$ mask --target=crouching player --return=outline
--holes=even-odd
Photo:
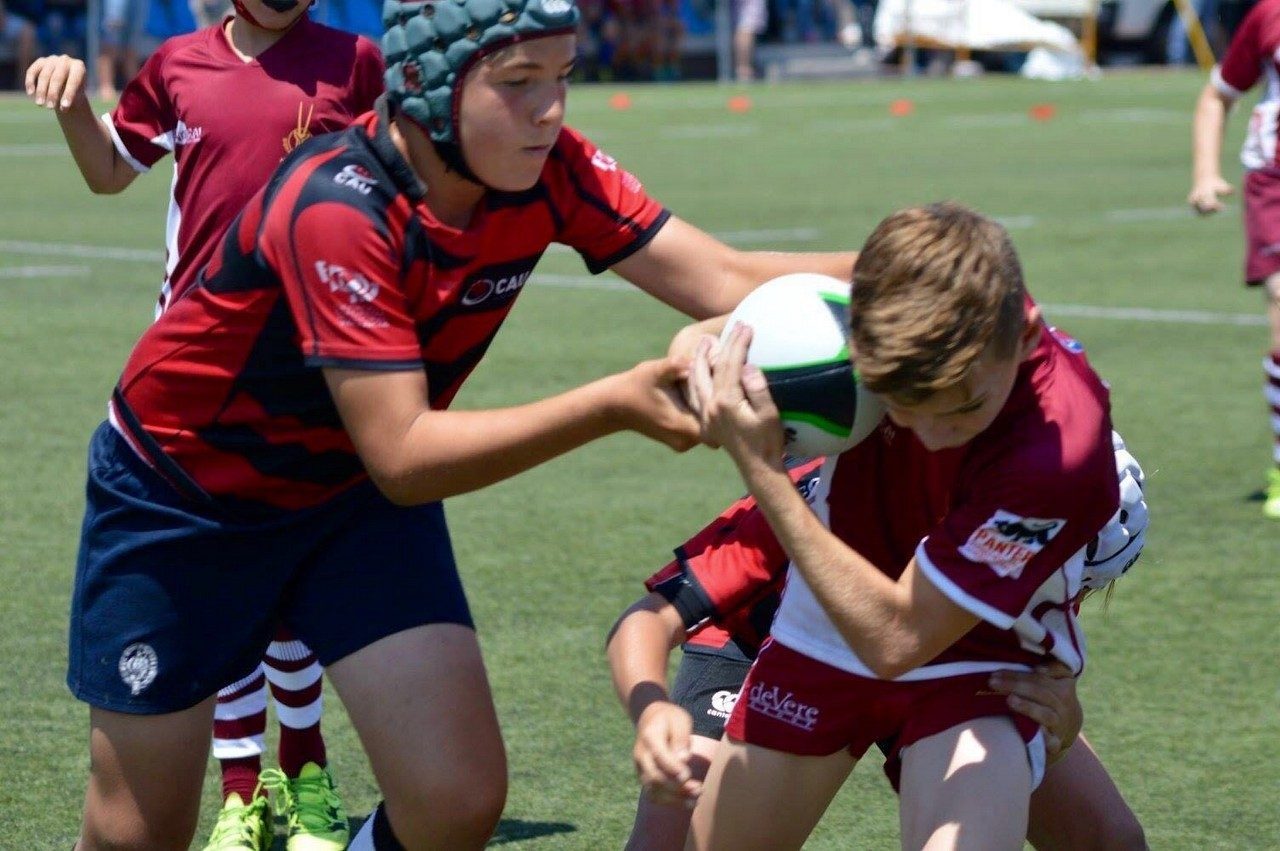
[[[875,228],[854,267],[850,346],[863,383],[886,400],[888,418],[866,441],[824,464],[811,509],[782,466],[782,431],[762,373],[744,363],[751,329],[738,326],[714,358],[711,339],[699,344],[690,389],[709,439],[726,447],[792,567],[768,643],[761,648],[725,728],[692,822],[691,844],[698,849],[799,849],[858,759],[874,741],[891,740],[886,769],[900,793],[901,844],[905,849],[1020,849],[1027,834],[1029,798],[1045,774],[1046,745],[1040,723],[1011,709],[1006,695],[990,687],[993,671],[1029,670],[1056,659],[1077,675],[1084,666],[1084,648],[1075,612],[1088,545],[1117,513],[1119,499],[1107,391],[1078,349],[1049,331],[1025,289],[1017,257],[1003,227],[957,204],[940,204],[897,212]]]
[[[788,559],[749,495],[734,503],[708,526],[674,551],[677,557],[645,582],[650,592],[627,609],[610,632],[607,650],[616,688],[637,729],[634,758],[643,789],[627,851],[677,851],[684,848],[691,812],[743,681],[777,609]],[[991,688],[1009,695],[1010,706],[1044,725],[1050,757],[1045,779],[1031,796],[1028,839],[1038,851],[1063,849],[1121,851],[1146,848],[1141,826],[1084,737],[1075,738],[1083,715],[1075,696],[1074,680],[1063,665],[1035,672],[1003,671],[992,675]],[[1142,550],[1147,519],[1140,468],[1117,434],[1114,438],[1122,503],[1111,522],[1087,549],[1082,584],[1088,593],[1107,587],[1136,561]],[[816,492],[822,460],[806,460],[789,471],[800,493],[808,499]],[[683,642],[683,653],[673,689],[668,695],[665,678],[670,650]]]

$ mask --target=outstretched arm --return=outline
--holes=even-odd
[[[698,423],[680,401],[675,385],[685,371],[673,361],[665,359],[642,363],[631,369],[535,402],[510,408],[475,411],[434,410],[429,407],[425,372],[412,370],[389,371],[325,368],[324,375],[346,429],[371,478],[389,500],[406,505],[429,502],[475,490],[510,477],[596,439],[620,430],[634,430],[683,452],[697,444]]]
[[[850,281],[857,252],[805,253],[738,251],[674,215],[649,243],[612,267],[613,271],[645,291],[694,319],[702,320],[729,313],[747,293],[766,281],[787,273],[808,272],[825,274]]]
[[[65,55],[40,57],[27,70],[25,80],[26,91],[36,104],[54,110],[70,151],[88,187],[96,194],[116,194],[126,188],[138,173],[119,153],[106,125],[94,115],[84,89],[86,70],[84,62]]]

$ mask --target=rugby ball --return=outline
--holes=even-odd
[[[848,341],[850,284],[825,275],[798,272],[770,280],[753,291],[732,311],[721,338],[722,345],[736,323],[748,324],[754,332],[746,359],[764,372],[773,401],[780,412],[787,452],[799,458],[838,454],[852,448],[875,429],[885,412],[881,400],[861,386],[851,360]]]

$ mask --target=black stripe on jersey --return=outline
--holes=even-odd
[[[628,257],[648,244],[657,234],[670,218],[670,211],[664,209],[649,227],[640,233],[638,237],[622,249],[612,255],[601,260],[595,260],[589,257],[585,253],[579,252],[591,274],[598,274],[610,268]]]
[[[616,223],[638,234],[646,230],[635,220],[619,212],[606,200],[588,191],[572,168],[565,160],[558,146],[552,148],[549,156],[560,161],[567,176],[581,200],[601,212]]]
[[[691,629],[718,614],[708,595],[689,567],[688,556],[683,547],[677,547],[674,552],[677,559],[681,566],[681,572],[655,586],[653,590],[674,606],[679,614],[686,629]]]
[[[358,456],[346,451],[336,450],[316,453],[299,443],[270,443],[262,434],[245,425],[224,426],[210,425],[198,430],[197,434],[201,440],[220,451],[239,456],[263,476],[291,481],[328,486],[348,485],[364,475],[364,468]]]
[[[251,254],[244,254],[240,249],[238,234],[244,214],[243,210],[233,221],[222,241],[222,263],[217,274],[210,278],[205,278],[203,269],[198,280],[201,286],[213,293],[229,293],[280,288],[280,282],[274,271],[268,268],[256,246]]]
[[[383,371],[416,371],[423,369],[423,362],[419,359],[396,361],[365,360],[350,358],[332,357],[319,357],[309,356],[304,358],[304,362],[308,367],[325,368],[343,368],[360,370]]]
[[[317,370],[308,368],[296,343],[297,329],[285,298],[279,297],[261,326],[245,359],[230,384],[221,409],[213,418],[213,426],[219,427],[219,419],[241,393],[256,402],[271,418],[290,417],[309,427],[341,429],[342,423],[322,375]]]
[[[141,422],[125,400],[122,389],[117,385],[112,394],[112,408],[121,427],[128,435],[129,441],[146,456],[144,460],[179,494],[198,503],[209,506],[214,504],[211,496],[205,491],[175,462],[166,454],[161,446],[146,431]]]
[[[432,407],[444,392],[452,387],[478,365],[497,334],[498,327],[494,327],[484,340],[464,352],[449,362],[442,362],[427,360],[422,363],[427,373],[429,401]]]
[[[409,220],[404,231],[404,252],[401,261],[401,274],[407,277],[411,266],[414,262],[423,261],[440,270],[452,270],[467,265],[473,258],[454,255],[441,248],[438,243],[432,240],[418,215],[412,215]]]
[[[552,220],[556,232],[560,232],[564,226],[563,217],[551,202],[549,192],[545,184],[540,181],[532,187],[526,190],[518,192],[506,192],[494,190],[487,193],[485,199],[486,206],[490,211],[527,206],[540,203],[545,206]]]

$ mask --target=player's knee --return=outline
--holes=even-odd
[[[406,849],[451,848],[482,848],[495,830],[505,805],[507,786],[506,773],[482,772],[467,774],[465,783],[456,782],[421,788],[412,799],[399,801],[403,805],[388,810],[394,832]]]

